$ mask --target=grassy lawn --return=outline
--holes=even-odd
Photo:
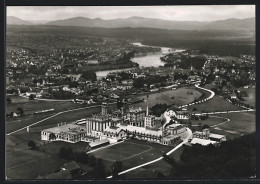
[[[40,175],[46,174],[47,173],[51,173],[59,170],[61,166],[65,163],[65,160],[57,157],[55,156],[49,156],[51,157],[38,158],[38,160],[33,162],[29,162],[19,166],[9,169],[7,168],[6,172],[8,179],[35,179]],[[31,158],[28,159],[31,160]]]
[[[135,143],[129,142],[124,142],[113,146],[111,146],[105,149],[96,151],[95,154],[96,157],[105,159],[110,161],[123,160],[127,159],[143,152],[145,152],[153,148],[151,146],[143,145]]]
[[[150,161],[159,158],[162,154],[167,152],[172,149],[172,147],[160,145],[160,144],[143,141],[135,140],[128,140],[124,142],[116,145],[115,144],[116,148],[114,149],[110,149],[115,146],[113,146],[91,153],[92,154],[98,158],[102,158],[104,161],[104,165],[105,163],[106,170],[110,170],[112,165],[115,162],[110,158],[115,158],[113,159],[119,158],[119,155],[121,155],[121,161],[123,165],[123,170],[128,169],[133,167]],[[132,147],[130,148],[128,150],[128,147]]]
[[[242,113],[237,113],[221,114],[222,117],[225,117],[230,119],[230,122],[227,123],[219,126],[219,128],[226,130],[229,130],[237,132],[244,134],[251,133],[255,131],[256,131],[256,117],[255,112],[240,112]]]
[[[229,122],[222,124],[214,128],[210,128],[210,132],[223,135],[226,135],[226,138],[229,140],[242,135],[245,134],[251,133],[256,131],[256,127],[255,129],[256,123],[255,116],[255,112],[239,112],[241,113],[236,113],[222,114],[218,116],[225,118],[229,118],[230,120]],[[202,131],[202,127],[192,127],[192,131]],[[199,121],[202,122],[204,121]]]
[[[70,148],[71,148],[73,152],[81,152],[86,151],[86,146],[87,148],[88,143],[84,142],[71,143],[60,141],[54,141],[56,142],[45,143],[47,144],[42,144],[39,148],[40,151],[45,151],[43,152],[56,155],[58,154],[61,147]]]
[[[17,147],[23,149],[27,149],[28,147],[28,143],[30,140],[34,140],[36,143],[40,141],[40,133],[36,132],[20,132],[15,134],[7,136],[6,137],[6,146],[10,148],[11,149],[12,147],[12,149]]]
[[[25,114],[32,113],[36,112],[37,111],[49,109],[53,109],[61,111],[65,109],[72,108],[80,107],[83,106],[79,104],[75,104],[69,101],[69,102],[50,101],[34,100],[30,100],[26,98],[18,96],[11,96],[12,102],[11,104],[6,104],[6,112],[8,113],[13,111],[14,113],[18,107],[22,107],[24,111]]]
[[[143,167],[137,169],[124,174],[124,177],[127,179],[143,179],[158,178],[158,177],[157,173],[160,172],[165,175],[168,175],[172,166],[169,164],[168,164],[164,159],[159,161]],[[179,161],[181,154],[183,150],[183,147],[181,147],[178,149],[169,156],[175,159],[175,161]]]
[[[197,108],[197,111],[200,112],[214,112],[219,111],[236,110],[241,110],[242,108],[236,106],[228,102],[219,96],[214,96],[213,98],[206,102],[204,102],[200,104],[196,104],[188,107],[188,109],[192,110],[193,108]]]
[[[175,90],[170,90],[164,91],[157,93],[149,94],[148,103],[149,107],[151,107],[156,104],[159,103],[165,103],[168,105],[176,104],[177,105],[182,105],[187,104],[193,101],[195,100],[193,99],[198,99],[202,94],[202,93],[196,90],[194,86],[190,86],[192,87],[182,87]],[[147,99],[147,95],[144,95],[136,97],[137,100]],[[134,105],[136,106],[146,107],[146,102],[142,102]],[[187,94],[187,92],[192,92],[192,94]],[[171,98],[174,97],[173,99]]]
[[[47,155],[43,153],[35,150],[23,149],[18,149],[12,152],[8,152],[10,153],[6,154],[6,167],[9,168],[25,163],[30,161],[34,161],[42,158],[46,156]]]
[[[61,165],[65,163],[65,160],[61,159],[49,154],[34,150],[30,150],[27,145],[29,140],[34,140],[35,142],[39,141],[39,134],[33,133],[21,133],[12,135],[6,137],[6,171],[8,179],[35,179],[38,175],[55,171],[59,169]]]
[[[52,114],[35,116],[31,117],[22,117],[18,119],[19,118],[15,119],[10,120],[12,119],[10,119],[6,121],[6,133],[10,133],[11,132],[19,129],[34,123],[43,119],[52,115],[54,114],[52,112]]]
[[[52,142],[52,143],[40,146],[40,152],[39,151],[33,150],[28,149],[28,140],[34,140],[38,146],[42,142],[40,139],[40,132],[28,132],[20,132],[6,137],[6,169],[8,179],[34,179],[40,175],[53,172],[59,169],[65,162],[65,160],[57,157],[57,152],[58,154],[60,146],[71,147],[75,151],[85,151],[87,143],[81,143],[72,144],[63,142],[57,143],[59,142]],[[41,151],[43,149],[45,149],[45,153]]]
[[[214,115],[209,115],[209,118],[204,120],[183,120],[183,122],[192,122],[192,125],[206,125],[213,126],[223,122],[227,120],[226,119],[220,116],[216,115],[212,116]]]

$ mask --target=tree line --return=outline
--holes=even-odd
[[[256,134],[252,133],[235,139],[224,142],[218,147],[212,145],[206,146],[202,146],[197,144],[191,147],[185,146],[179,162],[174,162],[175,164],[172,169],[168,177],[175,178],[248,178],[256,175],[256,151],[255,142]]]

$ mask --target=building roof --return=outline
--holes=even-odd
[[[118,134],[121,130],[125,130],[123,128],[115,126],[109,126],[111,127],[107,127],[104,131],[104,133],[108,132]]]
[[[237,96],[235,92],[233,92],[229,95],[232,96]]]
[[[191,142],[191,144],[200,144],[204,146],[206,146],[210,144],[215,144],[216,142],[217,141],[212,141],[208,139],[193,138]]]
[[[139,133],[148,134],[149,134],[153,135],[158,136],[162,135],[162,131],[157,130],[147,129],[143,127],[139,127],[130,125],[118,124],[117,126],[121,127],[122,129],[126,130],[126,129],[131,132],[135,132],[135,131]]]
[[[163,137],[162,140],[163,141],[170,141],[180,136],[176,135],[168,135],[170,136]]]
[[[71,124],[67,124],[51,128],[43,130],[43,131],[47,132],[51,132],[55,134],[60,134],[62,132],[70,133],[75,134],[77,134],[83,131],[86,131],[86,127],[85,127],[78,125],[70,123]]]
[[[109,140],[107,139],[104,139],[100,140],[94,141],[90,143],[89,144],[90,147],[95,147],[99,145],[106,144],[104,143],[109,143]]]
[[[225,138],[225,135],[216,134],[212,134],[212,133],[208,136],[211,138],[220,139]]]

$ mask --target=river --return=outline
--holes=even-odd
[[[160,48],[161,48],[161,52],[153,54],[149,54],[144,56],[135,57],[130,60],[132,61],[139,64],[139,67],[155,67],[164,66],[165,63],[160,60],[160,57],[170,52],[173,53],[185,51],[182,49],[175,49],[166,47],[158,47]],[[117,72],[130,70],[133,68],[127,68],[125,69],[120,69],[101,71],[97,71],[96,74],[98,79],[105,77],[111,72]],[[147,47],[155,47],[159,48],[156,46],[152,46],[144,45],[143,44],[139,42],[134,42],[136,43],[131,43],[136,46],[142,47],[146,46]]]

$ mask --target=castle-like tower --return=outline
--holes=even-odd
[[[144,121],[144,126],[147,127],[153,127],[155,123],[155,116],[151,115],[149,115],[149,111],[148,104],[147,102],[146,113],[146,115]]]
[[[101,114],[93,114],[92,117],[88,118],[86,118],[86,123],[87,133],[91,134],[94,133],[97,135],[100,135],[107,127],[111,126],[112,114],[108,114],[108,108],[107,103],[103,103],[101,106]]]
[[[108,113],[108,108],[107,103],[103,102],[101,106],[102,111],[101,112],[102,115],[107,115],[108,114],[107,111]]]

